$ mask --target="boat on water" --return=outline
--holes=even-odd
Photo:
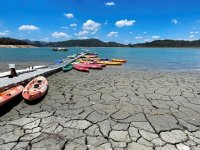
[[[43,76],[39,76],[35,78],[27,84],[22,93],[22,95],[25,100],[32,101],[36,100],[40,98],[46,94],[48,89],[48,81]]]
[[[78,70],[79,71],[85,72],[89,72],[89,69],[78,64],[74,64],[74,69]]]
[[[73,66],[70,64],[67,65],[63,67],[63,72],[65,72],[69,71],[73,69]]]
[[[56,48],[51,49],[54,51],[68,51],[68,49],[66,48],[60,47],[58,47]]]
[[[19,86],[16,86],[12,88],[11,88],[8,90],[2,93],[0,93],[0,106],[2,106],[6,104],[7,103],[12,100],[20,94],[21,94],[24,88],[22,85],[17,85]]]
[[[119,62],[126,63],[127,61],[123,59],[110,59],[114,62]]]

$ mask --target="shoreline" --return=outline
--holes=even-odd
[[[123,48],[138,49],[143,48],[148,49],[159,48],[168,49],[166,48],[172,49],[170,48],[179,49],[191,49],[189,48],[194,49],[200,49],[200,47],[76,47],[78,46],[73,47],[69,47],[63,46],[66,48],[119,48],[117,49]],[[0,49],[3,48],[55,48],[50,46],[48,47],[38,47],[30,45],[0,45]]]
[[[30,45],[0,45],[0,48],[38,48],[38,47]]]

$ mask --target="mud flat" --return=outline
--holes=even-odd
[[[90,73],[82,73],[74,70],[67,73],[60,72],[47,78],[50,84],[48,93],[44,99],[34,105],[30,105],[26,103],[20,98],[5,108],[1,109],[0,126],[0,149],[47,149],[47,148],[56,150],[63,149],[69,150],[74,149],[84,150],[89,149],[96,150],[107,150],[111,149],[118,150],[134,150],[132,149],[141,150],[187,150],[191,149],[196,150],[200,150],[200,78],[199,73],[161,72],[138,71],[123,69],[119,67],[108,67],[101,71],[90,71]]]

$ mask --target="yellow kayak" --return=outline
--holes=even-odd
[[[99,64],[112,65],[122,65],[122,63],[121,62],[117,62],[107,61],[98,61],[95,63]]]
[[[121,59],[120,59],[112,59],[113,62],[119,62],[124,63],[128,61]]]

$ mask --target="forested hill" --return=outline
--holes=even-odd
[[[177,40],[157,40],[155,41],[150,42],[135,44],[129,44],[130,47],[200,47],[200,40],[191,41]]]
[[[10,38],[0,38],[0,45],[28,45],[28,42],[24,41],[25,40],[21,40]]]
[[[46,45],[54,47],[61,47],[59,46],[68,47],[125,47],[126,45],[114,42],[104,42],[97,39],[84,39],[82,40],[71,40],[59,42],[51,42],[46,44]]]
[[[58,42],[51,42],[35,41],[25,40],[21,40],[10,38],[0,38],[0,45],[30,45],[40,47],[200,47],[200,40],[191,41],[175,40],[158,40],[150,42],[134,44],[127,44],[129,45],[122,44],[115,42],[104,42],[100,40],[96,39],[92,39],[76,40],[70,40]]]

